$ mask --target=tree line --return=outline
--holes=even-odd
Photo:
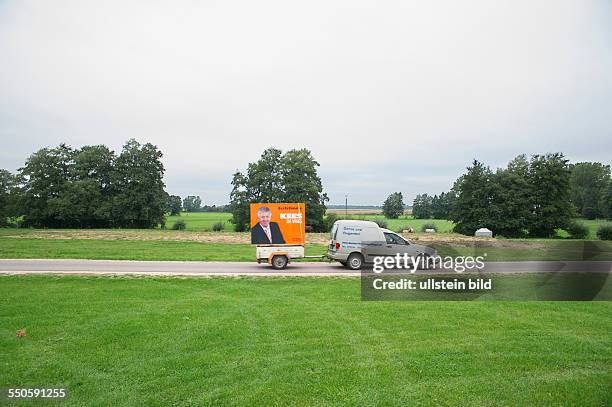
[[[127,141],[118,155],[103,145],[85,146],[76,150],[65,144],[52,148],[43,148],[32,154],[15,175],[5,170],[0,170],[0,223],[6,224],[8,218],[21,217],[20,224],[25,227],[57,227],[91,228],[108,227],[151,228],[164,223],[167,204],[167,195],[163,181],[164,167],[161,161],[162,153],[157,147],[149,143],[142,144],[133,139]]]
[[[229,205],[203,205],[200,196],[190,195],[182,199],[177,195],[169,195],[167,199],[167,204],[166,211],[171,215],[180,215],[181,211],[190,212],[229,212],[230,210]]]
[[[432,218],[451,219],[455,224],[455,232],[470,235],[479,228],[486,227],[501,235],[511,237],[525,236],[544,237],[554,236],[556,229],[567,229],[572,227],[574,218],[578,216],[589,219],[600,218],[612,219],[612,181],[609,165],[593,162],[571,163],[560,153],[541,155],[534,155],[529,159],[524,155],[517,156],[504,168],[494,170],[475,159],[466,172],[458,178],[450,191],[433,197],[426,194],[417,195],[413,203],[412,213],[415,218]]]

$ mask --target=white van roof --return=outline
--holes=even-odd
[[[358,225],[372,227],[377,227],[379,226],[375,222],[362,220],[358,220],[340,219],[342,220],[337,220],[335,223],[339,225],[348,225],[346,224],[354,225]]]

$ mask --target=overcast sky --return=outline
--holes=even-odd
[[[197,194],[207,203],[227,203],[232,173],[254,161],[266,147],[310,149],[321,165],[319,171],[332,204],[343,203],[347,193],[351,204],[380,204],[390,192],[401,191],[409,204],[417,193],[446,191],[474,157],[494,167],[503,166],[518,153],[564,152],[570,160],[610,162],[612,155],[612,2],[583,0],[383,1],[128,1],[14,1],[0,0],[0,167],[15,171],[34,150],[66,142],[74,147],[103,143],[117,151],[128,138],[156,144],[164,153],[167,191],[178,195]]]

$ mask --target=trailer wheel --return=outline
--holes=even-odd
[[[288,260],[287,256],[283,255],[276,255],[272,257],[272,259],[271,264],[273,268],[278,270],[287,268],[286,267],[288,262]]]
[[[358,270],[362,268],[364,260],[362,255],[359,253],[353,253],[348,257],[346,266],[350,269],[354,270]]]

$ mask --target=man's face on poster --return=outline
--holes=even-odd
[[[258,216],[259,224],[263,227],[268,227],[270,223],[271,217],[271,212],[269,211],[261,211],[263,212],[258,212]]]

